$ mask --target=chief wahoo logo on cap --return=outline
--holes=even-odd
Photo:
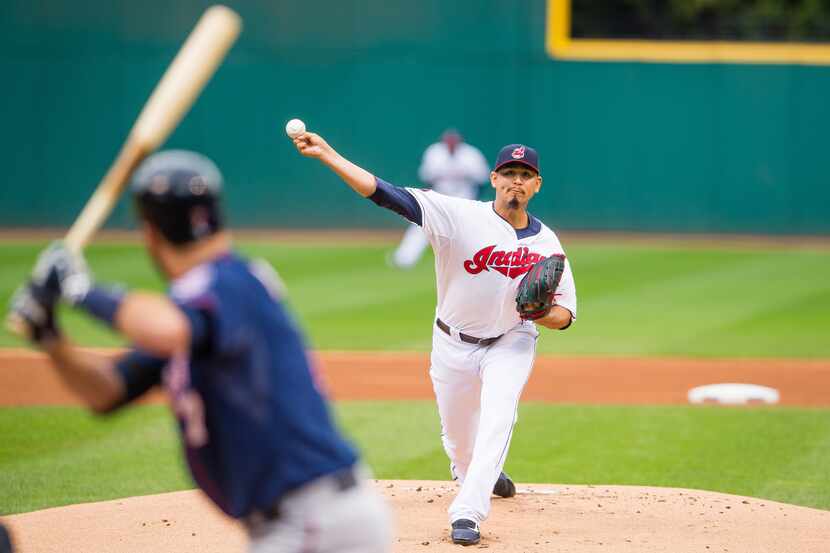
[[[525,146],[521,146],[513,150],[512,154],[512,158],[517,159],[521,159],[525,157]]]

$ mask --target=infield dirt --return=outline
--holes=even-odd
[[[539,356],[522,397],[524,401],[603,404],[686,404],[688,390],[699,385],[728,382],[760,384],[778,389],[782,405],[825,406],[830,403],[830,360],[778,359],[717,359],[561,357]],[[429,358],[427,353],[341,352],[321,352],[313,354],[330,397],[336,400],[411,399],[433,399],[433,393],[428,374]],[[77,399],[60,383],[43,354],[23,349],[0,349],[0,406],[65,405],[77,404]],[[161,393],[149,396],[148,401],[162,401]],[[108,354],[115,354],[115,350],[101,350]]]

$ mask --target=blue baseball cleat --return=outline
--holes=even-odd
[[[459,519],[451,523],[452,525],[451,536],[453,543],[466,546],[478,544],[480,540],[480,530],[477,523],[468,519]]]

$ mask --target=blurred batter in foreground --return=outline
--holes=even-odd
[[[209,159],[189,151],[168,151],[151,156],[138,169],[133,182],[133,194],[140,217],[146,249],[162,275],[171,282],[168,294],[125,292],[95,285],[82,257],[56,242],[41,254],[28,285],[16,294],[14,310],[26,323],[31,339],[48,354],[62,380],[96,412],[109,413],[136,399],[155,386],[164,385],[179,424],[185,456],[194,480],[218,507],[244,524],[251,539],[251,553],[349,552],[354,553],[387,553],[391,547],[390,517],[386,505],[367,483],[356,453],[335,428],[325,401],[317,387],[302,336],[282,302],[282,287],[275,271],[264,261],[248,261],[234,252],[220,212],[221,173]],[[124,335],[135,348],[115,360],[78,348],[59,329],[55,311],[60,301],[82,310]]]

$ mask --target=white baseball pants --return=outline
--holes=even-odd
[[[390,512],[384,501],[365,479],[361,479],[355,487],[341,491],[331,477],[322,477],[286,495],[280,504],[280,517],[276,520],[249,525],[250,553],[390,553],[393,532]]]
[[[452,470],[461,485],[460,491],[448,509],[450,522],[463,518],[481,522],[489,516],[492,489],[504,465],[517,416],[519,399],[532,370],[538,333],[533,323],[521,323],[509,331],[493,344],[486,347],[464,343],[458,338],[455,329],[451,337],[435,326],[430,373],[441,419],[443,445],[451,463]]]
[[[417,263],[424,251],[430,245],[427,238],[422,228],[414,224],[410,224],[405,233],[398,247],[395,251],[392,258],[395,265],[401,268],[409,268],[413,266]]]

